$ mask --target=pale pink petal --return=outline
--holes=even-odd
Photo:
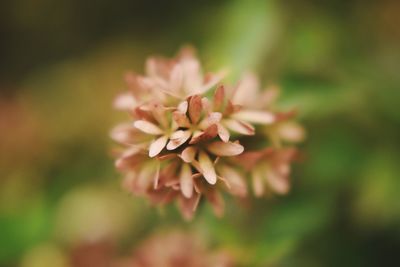
[[[164,106],[158,103],[151,103],[153,104],[149,105],[150,110],[154,118],[163,128],[167,128],[169,124],[169,122],[167,118],[166,109]]]
[[[231,116],[239,120],[246,121],[251,123],[264,124],[270,124],[275,123],[276,119],[275,115],[271,112],[266,111],[246,110],[242,110],[238,112]]]
[[[202,101],[200,96],[199,95],[195,95],[190,98],[188,109],[189,111],[189,116],[192,123],[195,124],[199,121],[201,115],[202,109]]]
[[[163,132],[159,127],[152,123],[144,120],[138,120],[133,123],[133,124],[136,128],[148,134],[155,135],[159,135],[163,134]]]
[[[188,107],[188,103],[187,101],[183,101],[178,105],[177,110],[180,111],[182,114],[186,114]]]
[[[228,130],[220,123],[217,124],[218,130],[218,135],[221,139],[224,142],[228,142],[230,138],[230,134]]]
[[[185,131],[181,130],[178,130],[174,132],[170,135],[170,139],[174,140],[175,139],[180,139],[185,135]]]
[[[180,174],[180,187],[183,195],[187,198],[191,198],[191,197],[193,193],[193,187],[192,172],[189,164],[183,164],[182,167]]]
[[[144,193],[150,186],[153,181],[154,177],[154,167],[149,165],[147,165],[142,168],[134,182],[134,188],[133,188],[135,193],[140,194]]]
[[[222,114],[219,112],[210,112],[207,117],[202,120],[199,124],[199,128],[204,129],[208,128],[210,126],[219,122],[220,122],[221,118],[222,118]]]
[[[170,90],[168,81],[162,78],[156,76],[152,78],[155,85],[152,89],[156,89],[156,88],[164,91],[165,93],[173,95],[175,92]]]
[[[284,194],[288,193],[289,189],[290,189],[290,185],[288,177],[285,175],[281,175],[276,172],[272,171],[273,170],[268,170],[266,176],[268,182],[273,191],[280,194]]]
[[[169,150],[173,150],[177,148],[186,142],[191,136],[191,131],[189,130],[184,131],[182,130],[178,130],[171,135],[171,139],[168,143],[166,148]]]
[[[161,136],[161,137],[157,139],[153,142],[151,144],[149,148],[149,155],[150,157],[154,157],[160,153],[162,151],[166,144],[168,140],[168,137],[166,136]]]
[[[254,170],[252,173],[252,183],[254,194],[258,197],[262,196],[264,193],[264,184],[263,177],[260,170]]]
[[[123,153],[121,157],[118,158],[115,162],[115,167],[120,170],[131,170],[137,167],[137,165],[141,164],[143,159],[141,153],[141,149],[136,147],[131,147]]]
[[[181,93],[178,91],[181,89],[183,82],[183,70],[181,66],[182,65],[176,64],[173,68],[171,72],[170,79],[170,90],[177,93],[177,94]]]
[[[125,158],[130,157],[134,155],[139,154],[141,151],[140,147],[136,146],[130,146],[129,148],[125,150],[121,156],[121,158]]]
[[[208,200],[211,204],[213,208],[214,214],[218,217],[222,217],[224,212],[224,202],[222,197],[220,193],[216,190],[212,190],[212,191],[207,192],[206,196]]]
[[[137,81],[140,86],[140,87],[145,88],[148,90],[153,88],[156,87],[156,83],[155,82],[152,78],[148,77],[144,77],[141,76],[137,77]]]
[[[208,155],[205,152],[201,151],[199,155],[199,165],[202,171],[202,173],[204,177],[208,183],[213,185],[215,184],[217,180],[217,176],[212,162]]]
[[[259,83],[258,79],[255,75],[251,73],[248,73],[244,75],[244,76],[237,87],[232,98],[232,103],[250,107],[256,103],[257,103],[257,99],[259,87]]]
[[[137,102],[135,98],[132,93],[128,92],[127,92],[119,95],[118,95],[114,101],[113,105],[116,109],[125,110],[132,110],[136,107],[137,103]]]
[[[200,64],[197,59],[193,58],[194,57],[190,58],[185,57],[181,62],[184,74],[184,88],[187,95],[191,95],[196,94],[196,89],[200,88],[201,85],[203,80],[202,75],[201,69],[200,68]]]
[[[156,76],[158,75],[157,66],[157,59],[156,59],[152,57],[146,60],[146,71],[147,75],[152,76]]]
[[[268,107],[273,103],[274,103],[279,96],[280,92],[279,88],[275,85],[270,85],[263,91],[259,99],[261,100],[257,101],[260,103],[260,107]]]
[[[205,93],[220,82],[226,75],[229,72],[226,70],[222,70],[215,74],[210,74],[206,75],[205,80],[206,80],[202,87],[195,91],[199,94],[203,94]]]
[[[253,135],[255,134],[255,130],[253,126],[252,125],[245,122],[231,119],[228,119],[223,121],[224,126],[226,126],[229,130],[245,135]]]
[[[197,150],[195,147],[191,146],[190,146],[186,148],[182,151],[182,152],[180,156],[182,159],[184,161],[188,163],[192,162],[195,158],[195,157]]]
[[[128,143],[130,140],[131,142],[131,135],[134,130],[134,129],[131,124],[127,123],[122,123],[124,124],[120,124],[113,128],[110,133],[110,137],[115,141],[121,143]]]
[[[186,198],[182,197],[178,198],[178,202],[180,210],[185,220],[191,220],[193,217],[196,210],[201,197],[201,195],[199,194],[193,194],[191,198]]]
[[[286,141],[291,142],[299,142],[305,139],[305,132],[304,128],[299,125],[298,123],[292,122],[286,122],[278,125],[278,133],[281,138]]]
[[[244,150],[244,147],[238,143],[228,142],[217,141],[207,145],[207,150],[214,154],[214,155],[221,156],[233,156],[241,154]]]
[[[222,177],[226,180],[229,185],[229,190],[230,190],[232,194],[237,195],[243,197],[247,195],[247,187],[243,177],[241,174],[232,168],[227,166],[223,166],[218,169]]]
[[[156,189],[158,188],[158,184],[160,176],[160,167],[161,167],[159,162],[157,162],[157,165],[155,174],[153,180],[154,178],[153,188]]]

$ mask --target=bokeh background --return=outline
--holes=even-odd
[[[143,1],[16,0],[0,2],[0,266],[47,267],[71,267],[70,258],[84,243],[99,244],[98,255],[105,255],[111,248],[118,254],[125,254],[153,233],[179,228],[205,236],[211,248],[222,248],[230,252],[239,266],[400,266],[400,178],[400,2],[396,0],[369,1],[355,0],[320,1],[314,0],[284,1],[229,0],[185,1]],[[141,71],[146,57],[153,54],[173,55],[181,46],[189,43],[195,46],[206,69],[214,70],[227,65],[231,71],[231,80],[236,81],[239,73],[248,69],[255,71],[265,84],[273,82],[282,88],[281,107],[296,107],[299,111],[299,119],[307,129],[307,140],[301,145],[303,160],[294,166],[293,189],[288,196],[253,200],[240,204],[229,198],[225,217],[221,220],[214,217],[209,207],[201,207],[193,223],[184,223],[175,208],[157,209],[151,207],[143,199],[133,198],[121,189],[121,178],[114,168],[110,151],[113,145],[108,136],[110,127],[127,116],[112,109],[112,98],[124,88],[123,75],[128,70]]]

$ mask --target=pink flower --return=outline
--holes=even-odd
[[[125,176],[124,186],[135,194],[147,197],[155,204],[166,204],[172,202],[177,202],[185,219],[192,218],[200,201],[203,197],[211,204],[216,215],[222,216],[224,208],[223,199],[220,192],[224,191],[239,198],[247,197],[247,170],[245,165],[234,162],[242,155],[246,161],[249,149],[255,147],[260,155],[265,161],[257,161],[257,171],[251,175],[257,178],[264,171],[268,172],[268,177],[278,176],[275,180],[287,179],[288,173],[276,172],[274,166],[280,162],[286,161],[285,166],[289,165],[290,159],[283,160],[270,157],[264,144],[269,143],[275,148],[282,148],[287,141],[298,141],[303,138],[304,132],[301,127],[289,120],[294,112],[276,112],[271,105],[277,93],[275,89],[260,92],[255,75],[246,75],[237,87],[216,86],[213,98],[208,98],[206,93],[220,81],[222,74],[203,75],[198,61],[191,50],[185,49],[174,59],[151,58],[146,64],[146,76],[132,75],[128,77],[129,92],[116,97],[116,107],[130,112],[133,122],[119,125],[112,130],[111,137],[123,146],[116,160],[116,166]],[[282,193],[290,187],[276,183],[273,191]],[[257,185],[256,195],[261,195],[261,187]],[[252,178],[259,184],[262,179]],[[246,146],[241,145],[246,141]]]
[[[134,252],[132,258],[128,258],[121,262],[120,267],[157,267],[161,266],[168,267],[184,267],[188,266],[195,267],[232,267],[234,266],[232,258],[229,254],[223,251],[210,251],[204,242],[196,235],[179,232],[171,232],[171,233],[155,235],[142,243]]]

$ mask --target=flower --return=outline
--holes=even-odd
[[[120,261],[120,264],[115,266],[123,267],[127,266],[134,267],[156,267],[160,266],[171,267],[182,267],[186,266],[201,267],[207,267],[211,266],[220,267],[234,267],[232,256],[225,252],[220,250],[210,252],[204,241],[197,236],[192,234],[175,231],[164,234],[157,234],[147,239],[133,252],[133,256]]]
[[[272,104],[277,92],[275,88],[260,92],[257,77],[248,73],[236,87],[230,87],[219,83],[222,77],[222,73],[203,75],[199,63],[192,50],[185,48],[174,59],[150,58],[146,65],[146,76],[130,74],[127,80],[129,91],[118,96],[114,104],[119,109],[127,110],[132,116],[132,122],[118,125],[111,131],[111,137],[123,146],[117,155],[116,166],[125,176],[124,183],[125,188],[135,194],[145,196],[155,204],[163,205],[172,202],[177,203],[185,220],[192,218],[201,199],[206,199],[212,206],[215,214],[220,217],[223,213],[224,203],[221,194],[224,190],[234,197],[243,198],[247,196],[247,176],[249,169],[237,160],[251,158],[253,154],[258,155],[253,163],[255,174],[251,173],[252,177],[262,176],[268,166],[269,178],[272,173],[276,174],[276,180],[288,178],[288,173],[275,172],[273,166],[283,164],[273,163],[284,161],[270,156],[269,150],[283,148],[287,141],[299,141],[304,136],[302,128],[290,120],[295,115],[292,111],[284,113],[275,111]],[[274,191],[281,193],[287,192],[283,188],[273,187]],[[262,195],[261,187],[257,186],[256,196]],[[283,157],[286,165],[290,163],[291,157]],[[253,178],[254,183],[261,184],[260,179]],[[215,87],[213,96],[207,93]]]
[[[79,267],[89,267],[93,266],[100,267],[106,266],[111,267],[184,267],[188,266],[197,267],[231,267],[235,266],[233,256],[225,250],[217,248],[210,249],[208,240],[194,232],[183,232],[176,230],[170,230],[164,233],[157,233],[148,237],[133,248],[131,253],[127,254],[121,254],[115,241],[106,239],[93,242],[82,242],[75,244],[63,253],[56,251],[59,258],[72,266]],[[50,247],[53,251],[55,248]]]

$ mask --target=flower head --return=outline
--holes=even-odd
[[[245,164],[237,164],[238,160],[246,160],[253,153],[260,154],[253,165],[262,165],[257,168],[256,176],[265,170],[264,164],[272,166],[275,159],[266,150],[282,148],[287,139],[301,139],[302,128],[292,122],[285,124],[294,113],[279,113],[273,110],[272,103],[276,94],[275,89],[260,92],[257,78],[250,74],[246,75],[236,87],[229,87],[219,84],[222,77],[222,73],[203,75],[198,61],[191,50],[185,49],[174,59],[150,58],[146,65],[146,75],[142,76],[131,74],[128,78],[129,91],[117,97],[115,104],[117,108],[126,110],[132,115],[132,122],[118,125],[111,132],[112,138],[124,146],[116,161],[116,167],[125,174],[125,187],[133,193],[147,197],[155,204],[165,204],[173,201],[177,202],[184,217],[191,219],[202,197],[212,204],[215,215],[222,215],[224,206],[221,192],[225,191],[236,197],[245,197],[247,193],[246,177],[248,171]],[[277,175],[277,179],[287,179],[288,171],[283,175]],[[263,192],[257,185],[256,196]],[[282,193],[286,191],[280,188],[275,192]],[[214,88],[212,97],[208,92]],[[274,168],[268,167],[270,174]],[[285,161],[288,165],[290,160]]]
[[[125,259],[119,266],[156,267],[160,266],[171,267],[189,266],[198,267],[207,267],[211,266],[230,267],[234,266],[233,257],[224,251],[210,251],[203,240],[195,235],[176,231],[165,234],[158,234],[151,237],[140,245],[134,252],[133,257]]]

